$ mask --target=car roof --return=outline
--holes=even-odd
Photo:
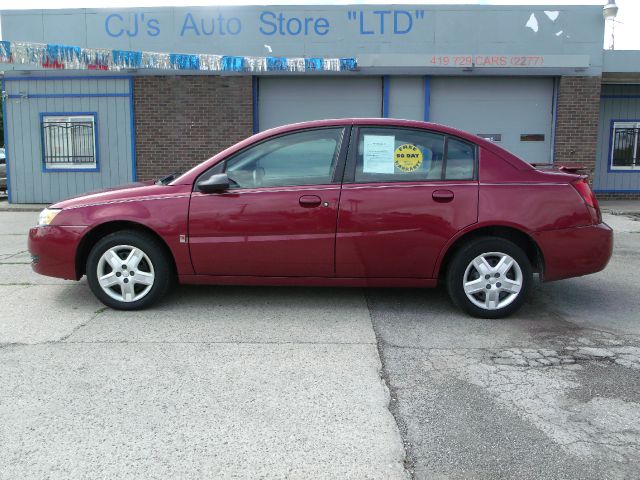
[[[389,118],[347,118],[316,120],[295,123],[277,127],[261,132],[270,135],[303,129],[311,128],[337,126],[354,125],[394,126],[398,127],[427,129],[450,134],[465,138],[474,142],[480,138],[461,130],[451,127],[436,123],[412,120]]]

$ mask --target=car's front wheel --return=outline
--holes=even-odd
[[[517,245],[505,239],[494,237],[485,237],[473,240],[459,250],[451,260],[447,276],[447,286],[450,297],[454,303],[472,316],[483,318],[501,318],[509,315],[521,307],[530,291],[533,277],[531,264],[524,251]]]
[[[122,310],[134,310],[148,307],[164,296],[170,286],[173,275],[170,259],[160,242],[151,236],[138,231],[121,231],[107,235],[95,244],[88,256],[86,267],[86,274],[90,288],[99,300],[109,307]]]

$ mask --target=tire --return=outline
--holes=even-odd
[[[475,317],[493,319],[506,317],[519,309],[526,300],[530,292],[533,279],[532,267],[526,254],[519,246],[512,242],[498,237],[483,237],[472,240],[457,251],[449,264],[446,281],[448,292],[453,303],[467,313]]]
[[[146,308],[160,300],[168,291],[175,278],[171,259],[160,241],[150,235],[135,231],[120,231],[105,236],[94,245],[87,258],[86,273],[89,285],[95,296],[108,307],[120,310],[137,310]]]

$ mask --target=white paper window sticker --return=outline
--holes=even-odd
[[[395,136],[369,135],[364,135],[364,141],[363,164],[363,173],[374,173],[393,174],[395,169],[394,158]]]

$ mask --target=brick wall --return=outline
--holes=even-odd
[[[592,174],[596,159],[598,128],[600,104],[601,77],[575,77],[565,76],[560,79],[558,97],[554,159],[555,164],[570,165],[584,165]]]
[[[153,179],[172,172],[182,172],[252,134],[252,81],[250,76],[219,77],[215,76],[147,76],[134,78],[134,94],[137,176],[139,180]]]

